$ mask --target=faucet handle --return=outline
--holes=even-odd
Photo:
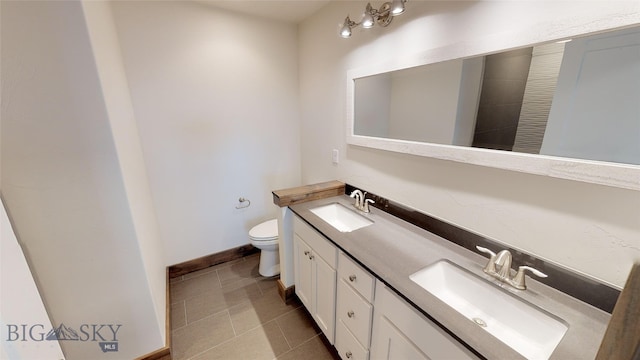
[[[488,274],[496,274],[495,262],[496,258],[496,253],[489,249],[484,247],[476,246],[476,249],[483,253],[489,254],[490,258],[487,264],[484,268],[483,271]]]
[[[495,257],[496,255],[496,253],[491,250],[490,249],[479,246],[475,246],[477,247],[475,248],[481,252],[488,254],[492,257]]]
[[[375,203],[375,201],[371,199],[365,199],[363,208],[365,208],[362,210],[366,213],[369,213],[370,211],[369,206],[370,202],[371,204]]]
[[[525,275],[525,271],[529,271],[533,274],[539,277],[544,278],[548,277],[547,275],[540,271],[532,267],[526,266],[520,266],[517,273],[513,279],[511,284],[516,288],[522,290],[526,290]]]

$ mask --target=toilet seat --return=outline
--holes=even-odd
[[[278,229],[278,224],[277,219],[272,219],[259,224],[253,227],[249,232],[249,240],[252,245],[260,250],[260,255],[259,272],[262,276],[271,277],[280,274],[279,248]]]
[[[264,222],[253,227],[249,232],[249,236],[251,240],[262,242],[272,241],[278,239],[278,228],[277,219],[273,219]]]

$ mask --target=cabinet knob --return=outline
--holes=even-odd
[[[310,252],[308,251],[304,251],[304,255],[309,255]]]
[[[354,312],[355,311],[351,310],[347,312],[347,316],[350,318],[353,318],[354,314]]]
[[[309,259],[312,260],[314,259],[314,255],[309,255]]]
[[[349,351],[348,350],[345,354],[347,358],[352,358],[352,353]]]
[[[349,280],[352,282],[354,282],[356,279],[356,275],[353,275],[353,274],[349,276]]]

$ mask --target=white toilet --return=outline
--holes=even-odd
[[[261,250],[259,269],[260,276],[271,277],[280,274],[280,269],[278,239],[278,226],[277,219],[272,219],[259,224],[253,227],[249,232],[250,243],[255,247]]]

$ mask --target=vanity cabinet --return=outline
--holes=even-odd
[[[478,359],[472,352],[400,297],[372,274],[363,268],[347,254],[341,251],[330,241],[296,215],[293,220],[294,237],[293,242],[295,276],[294,277],[296,295],[310,313],[329,341],[336,349],[343,360],[400,359]]]
[[[376,285],[374,306],[375,310],[372,337],[371,359],[477,359],[474,354],[409,304],[402,299],[378,280]]]
[[[375,279],[371,274],[361,267],[345,253],[340,252],[338,262],[338,284],[337,288],[336,335],[335,347],[342,359],[368,360],[369,356],[369,346],[371,338],[371,331],[373,320],[373,300],[375,284]]]
[[[295,274],[294,278],[296,294],[310,313],[331,344],[334,344],[335,334],[336,283],[336,273],[338,251],[336,247],[319,233],[297,217],[294,217],[294,260]]]

